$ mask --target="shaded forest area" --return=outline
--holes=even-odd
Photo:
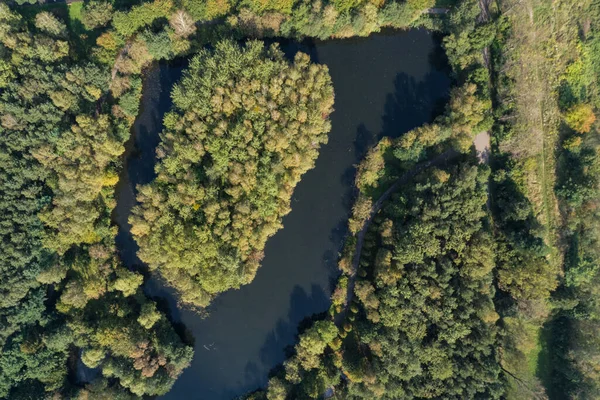
[[[281,218],[290,211],[291,194],[304,173],[313,167],[321,144],[326,143],[334,98],[331,80],[327,68],[311,63],[308,55],[299,52],[290,66],[278,46],[274,45],[267,49],[261,41],[248,42],[242,50],[232,41],[221,41],[216,46],[214,52],[203,51],[191,59],[189,68],[172,93],[174,109],[164,117],[165,127],[157,154],[160,161],[155,170],[158,176],[152,183],[139,188],[138,203],[130,218],[133,236],[140,247],[138,256],[178,291],[181,301],[197,307],[206,307],[214,295],[252,281],[263,257],[266,240],[282,227]]]

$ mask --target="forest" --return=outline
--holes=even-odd
[[[192,359],[192,351],[177,335],[164,314],[158,311],[155,302],[145,296],[140,287],[144,277],[121,266],[114,244],[115,228],[111,226],[109,214],[114,202],[113,193],[118,165],[130,123],[121,113],[113,111],[107,97],[111,76],[110,67],[93,59],[83,59],[70,40],[67,26],[50,12],[42,11],[31,17],[26,17],[0,4],[0,41],[2,45],[2,92],[0,101],[2,161],[2,279],[0,383],[0,396],[17,399],[43,398],[62,392],[66,397],[91,396],[95,393],[114,398],[163,394]],[[68,365],[79,359],[89,368],[99,368],[102,373],[89,387],[74,386],[68,378]]]
[[[444,46],[457,80],[444,114],[432,122],[393,139],[385,138],[372,148],[358,167],[356,177],[357,195],[348,225],[350,234],[340,255],[339,268],[342,274],[332,297],[331,316],[300,332],[295,353],[271,379],[267,390],[251,393],[247,399],[317,398],[325,392],[336,398],[424,398],[593,399],[599,396],[597,312],[596,308],[597,264],[598,139],[596,131],[597,81],[595,35],[598,7],[592,2],[560,2],[550,12],[550,2],[512,2],[504,7],[479,10],[477,2],[464,1],[450,16]],[[319,354],[320,362],[307,366],[301,362],[310,348],[302,346],[305,335],[311,338],[317,325],[327,321],[338,326],[338,337],[321,337],[326,346]],[[492,142],[489,169],[477,165],[470,149],[474,135],[489,130]],[[552,47],[536,38],[535,33],[550,35]],[[531,23],[529,6],[543,17]],[[544,120],[536,120],[535,107],[540,107]],[[376,214],[371,213],[382,199],[386,199]],[[523,53],[531,57],[523,69]],[[416,168],[418,174],[405,177]],[[556,56],[561,63],[548,61]]]
[[[355,170],[355,200],[347,222],[347,235],[338,260],[339,274],[326,315],[318,315],[298,329],[297,342],[282,365],[271,372],[267,387],[245,395],[247,400],[334,399],[600,399],[600,213],[600,144],[596,114],[600,105],[600,5],[594,0],[509,0],[494,3],[474,0],[87,0],[70,4],[47,4],[37,0],[14,0],[0,4],[0,255],[0,399],[131,399],[165,395],[194,359],[193,345],[163,306],[143,289],[151,271],[176,291],[180,306],[203,312],[221,293],[251,284],[260,267],[267,241],[283,227],[282,218],[292,210],[292,196],[303,175],[314,167],[321,147],[327,144],[335,90],[327,67],[299,51],[290,59],[272,39],[344,39],[376,33],[385,28],[407,29],[419,27],[440,33],[453,84],[443,112],[429,123],[374,144]],[[118,228],[111,219],[127,141],[139,111],[144,73],[153,63],[190,59],[182,78],[170,93],[173,105],[163,121],[154,180],[137,188],[137,203],[129,219],[140,259],[150,271],[125,267],[115,243]],[[491,146],[485,158],[473,148],[475,135],[490,134]],[[92,377],[84,382],[77,378],[82,368]]]

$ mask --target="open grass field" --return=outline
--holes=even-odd
[[[500,88],[499,101],[509,104],[513,111],[512,119],[514,130],[510,138],[501,144],[501,150],[510,153],[517,162],[521,188],[533,206],[537,218],[544,230],[545,241],[551,250],[548,259],[559,274],[562,269],[564,251],[560,236],[561,217],[555,192],[561,126],[562,122],[558,99],[558,88],[568,65],[577,57],[577,42],[581,29],[582,11],[589,1],[553,0],[506,0],[499,3],[501,14],[507,18],[511,27],[511,31],[503,49],[505,62],[501,73],[508,77],[513,86]],[[528,363],[513,363],[508,366],[522,382],[514,382],[514,398],[523,398],[522,385],[532,388],[529,398],[544,398],[543,392],[535,389],[547,378],[549,366],[544,364],[549,360],[542,356],[546,338],[541,329],[543,318],[526,321],[528,344],[524,353]]]

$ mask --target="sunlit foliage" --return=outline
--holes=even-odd
[[[94,0],[87,3],[85,3],[81,14],[81,19],[85,27],[89,30],[105,26],[111,21],[113,14],[113,8],[111,3],[107,1],[102,1]]]
[[[276,46],[267,49],[259,42],[249,42],[244,48],[227,41],[218,44],[213,52],[205,50],[193,58],[183,80],[173,89],[174,110],[165,117],[165,130],[157,152],[160,162],[156,168],[157,178],[153,183],[139,188],[140,206],[135,208],[131,218],[132,232],[140,247],[139,257],[153,269],[158,270],[179,292],[183,302],[205,307],[215,294],[250,282],[260,264],[266,240],[281,227],[281,217],[290,211],[290,197],[302,174],[313,167],[320,145],[326,142],[330,125],[328,117],[332,110],[333,93],[327,67],[311,64],[308,55],[298,53],[293,64],[289,64]]]

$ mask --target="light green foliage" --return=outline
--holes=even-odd
[[[35,22],[35,26],[42,31],[45,32],[54,37],[64,37],[66,33],[66,26],[60,21],[52,14],[48,12],[41,12],[36,15]]]
[[[81,357],[82,362],[87,366],[91,368],[95,368],[99,366],[101,361],[105,358],[105,351],[101,349],[97,349],[89,348],[84,351]]]
[[[313,167],[320,144],[325,143],[330,126],[328,118],[333,106],[333,91],[326,67],[311,64],[307,55],[296,55],[294,64],[290,65],[277,47],[267,49],[259,42],[250,42],[243,49],[231,42],[220,42],[213,52],[203,51],[191,61],[189,69],[173,91],[174,110],[166,116],[162,142],[157,151],[160,161],[156,168],[157,178],[153,183],[139,188],[140,206],[136,207],[131,218],[132,232],[140,248],[138,256],[152,268],[158,270],[180,294],[183,302],[205,307],[215,294],[250,282],[259,266],[266,240],[280,228],[282,216],[289,212],[291,194],[303,173]]]
[[[114,283],[114,288],[122,292],[124,296],[130,296],[136,293],[139,286],[143,283],[143,279],[142,275],[124,270],[121,271]]]
[[[120,377],[120,384],[139,396],[146,394],[159,395],[166,393],[170,388],[179,374],[191,361],[192,349],[182,344],[165,319],[157,320],[150,329],[136,322],[138,315],[127,299],[116,295],[109,301],[101,302],[84,310],[82,322],[72,321],[73,327],[88,338],[88,344],[94,351],[94,361],[98,363],[105,377]],[[111,356],[100,360],[101,351]],[[146,303],[141,304],[143,310]]]
[[[142,309],[138,318],[138,322],[147,329],[152,328],[156,322],[160,320],[161,314],[157,311],[155,303],[150,301],[142,305]]]
[[[367,154],[357,167],[355,182],[356,187],[359,189],[361,193],[366,193],[369,187],[377,186],[379,180],[384,176],[385,159],[384,154],[390,147],[392,140],[386,137],[369,150]],[[411,133],[408,133],[402,136],[404,137]],[[419,135],[420,138],[423,135]]]
[[[184,7],[190,14],[193,19],[202,21],[205,20],[210,20],[217,17],[229,14],[231,12],[232,4],[229,0],[183,0],[182,2]]]
[[[333,321],[317,321],[305,331],[299,335],[299,342],[295,347],[296,354],[284,362],[284,370],[281,374],[270,379],[266,394],[259,392],[259,396],[264,396],[269,400],[283,400],[289,398],[321,398],[326,388],[339,383],[340,377],[338,368],[334,365],[333,360],[336,356],[330,351],[337,338],[338,330]]]
[[[445,114],[437,118],[433,124],[426,124],[406,133],[396,140],[391,145],[394,156],[404,162],[418,162],[426,155],[425,151],[440,143],[449,140],[454,148],[462,152],[469,152],[474,136],[486,128],[481,124],[485,121],[486,115],[491,109],[491,100],[476,94],[477,88],[475,84],[470,83],[463,86],[455,88],[451,92],[449,104],[447,105]],[[361,169],[361,174],[357,176],[357,186],[366,188],[376,182],[375,176],[366,175]],[[361,168],[370,168],[366,165]],[[373,165],[370,169],[377,168]],[[369,180],[364,181],[365,177]]]
[[[55,143],[40,147],[34,154],[37,160],[49,169],[55,171],[52,184],[55,195],[52,205],[42,213],[41,219],[53,230],[53,234],[48,236],[46,246],[62,254],[74,244],[81,243],[93,243],[99,241],[102,236],[102,231],[108,229],[108,221],[98,225],[98,212],[106,201],[101,194],[104,187],[112,187],[116,183],[108,169],[110,163],[124,151],[123,143],[126,138],[120,136],[111,125],[110,116],[100,115],[97,119],[81,115],[76,117],[76,124],[57,138]]]
[[[269,380],[268,386],[268,390],[266,396],[267,400],[286,400],[287,394],[287,389],[285,381],[276,377],[274,377]]]
[[[107,1],[100,1],[95,0],[85,3],[81,12],[81,20],[86,29],[90,30],[105,26],[111,21],[113,13],[111,3]]]
[[[339,12],[346,12],[360,5],[363,2],[360,0],[333,0],[332,3],[338,11]]]
[[[115,12],[113,18],[112,24],[119,34],[126,38],[130,36],[142,27],[150,25],[154,21],[159,18],[168,18],[173,10],[174,9],[172,0],[155,0],[155,1],[142,4],[138,6],[134,6],[129,12]]]
[[[332,37],[343,38],[355,36],[367,36],[372,33],[377,32],[383,27],[405,28],[415,23],[423,15],[423,9],[413,7],[410,3],[390,1],[368,1],[340,0],[329,5],[317,0],[313,2],[301,2],[295,6],[291,16],[276,24],[268,23],[274,16],[267,14],[261,17],[253,18],[244,30],[255,31],[262,25],[285,36],[316,37],[323,39]],[[259,33],[264,31],[268,33],[269,29],[258,29]],[[243,13],[240,12],[240,20]]]
[[[314,323],[315,324],[300,336],[300,340],[296,348],[296,356],[300,364],[304,370],[308,370],[316,368],[320,365],[320,361],[319,356],[323,353],[327,346],[337,335],[338,331],[336,326],[330,321],[318,321]]]
[[[286,14],[290,14],[292,11],[292,9],[297,0],[243,0],[240,2],[242,6],[246,6],[256,13],[261,14],[267,11],[271,11],[280,12]]]
[[[6,87],[9,83],[14,77],[15,76],[13,70],[12,66],[7,62],[3,60],[0,60],[0,88]]]
[[[362,228],[366,221],[370,217],[372,206],[372,202],[370,198],[361,194],[360,194],[352,208],[352,214],[350,219],[348,223],[349,229],[352,234],[358,233]]]
[[[162,31],[158,33],[152,33],[151,31],[147,31],[143,33],[143,38],[146,44],[148,51],[153,58],[157,60],[164,59],[168,59],[173,58],[174,54],[173,50],[173,46],[171,37],[167,31]],[[133,115],[137,115],[137,109],[136,111]]]

